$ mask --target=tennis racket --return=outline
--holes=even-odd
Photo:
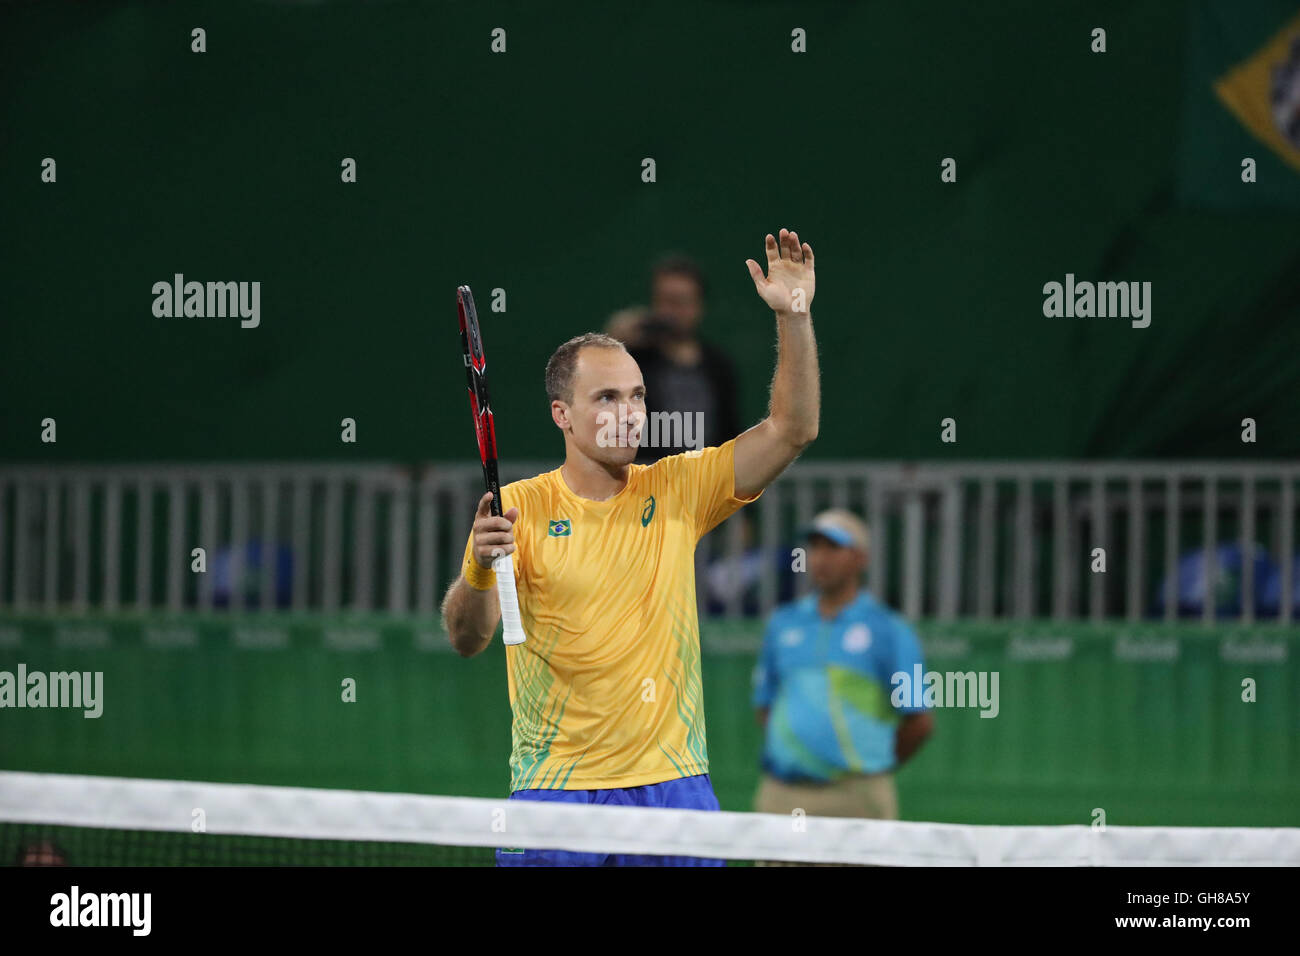
[[[486,489],[492,493],[490,508],[491,514],[498,517],[503,515],[498,473],[498,460],[493,415],[489,395],[485,353],[471,289],[461,285],[457,290],[459,323],[470,402]],[[526,638],[521,622],[512,557],[509,553],[494,557],[492,566],[495,573],[506,646],[525,643]]]

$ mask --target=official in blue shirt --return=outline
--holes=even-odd
[[[820,513],[807,530],[807,566],[814,592],[775,610],[769,621],[754,676],[754,705],[766,733],[762,757],[763,776],[756,799],[756,811],[789,814],[799,807],[806,815],[898,819],[898,800],[893,774],[933,732],[932,716],[922,707],[893,707],[891,676],[923,665],[919,641],[903,618],[877,602],[860,584],[868,559],[868,529],[852,511],[834,509]]]

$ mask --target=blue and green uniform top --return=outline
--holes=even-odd
[[[906,622],[863,590],[829,621],[820,615],[815,594],[776,608],[769,621],[754,674],[753,706],[769,709],[762,759],[764,771],[787,781],[830,782],[851,773],[874,773],[892,770],[896,766],[895,733],[901,715],[923,711],[924,707],[892,706],[893,674],[908,674],[923,663],[919,640]]]

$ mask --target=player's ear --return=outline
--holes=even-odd
[[[553,421],[561,430],[566,430],[569,426],[569,416],[567,404],[557,399],[552,401],[551,406],[551,410]]]

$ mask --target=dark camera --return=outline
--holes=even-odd
[[[641,321],[641,330],[644,337],[648,340],[656,340],[673,337],[675,333],[675,324],[671,319],[660,314],[650,313]]]

